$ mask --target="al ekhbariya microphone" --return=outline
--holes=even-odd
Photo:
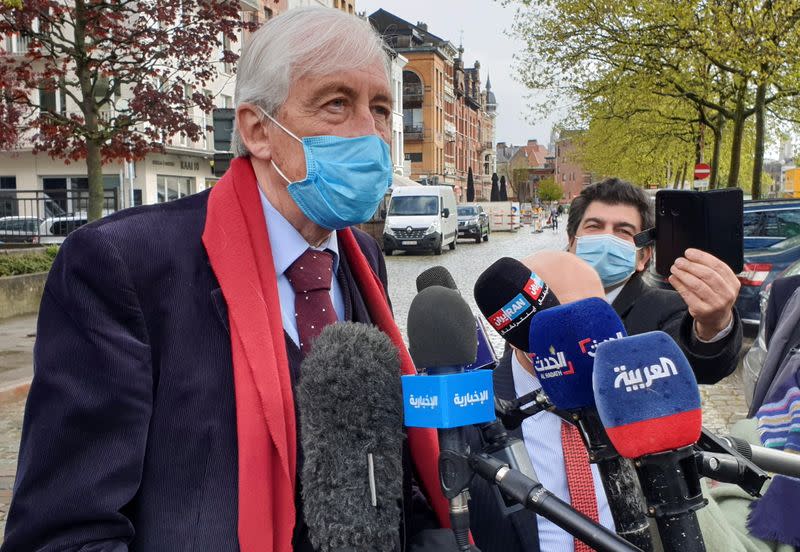
[[[396,348],[389,337],[373,326],[351,322],[340,322],[326,327],[316,339],[301,366],[301,376],[295,392],[300,416],[300,444],[304,460],[301,472],[303,508],[311,542],[319,552],[393,552],[400,549],[403,426],[399,360]]]
[[[545,392],[557,409],[568,412],[579,429],[591,462],[597,464],[617,533],[631,543],[643,550],[654,550],[645,511],[644,502],[633,467],[629,461],[618,454],[608,437],[597,413],[592,386],[595,352],[598,344],[627,336],[624,325],[612,307],[603,299],[593,297],[543,310],[533,318],[529,331],[529,348],[535,373]]]
[[[598,412],[610,439],[620,454],[634,461],[650,515],[654,516],[665,552],[705,552],[705,546],[695,512],[705,504],[700,487],[698,470],[692,446],[700,437],[702,420],[700,395],[692,368],[680,348],[667,333],[655,331],[602,343],[597,346],[593,376],[593,389]]]
[[[457,291],[433,284],[419,292],[412,301],[408,314],[407,329],[409,352],[420,375],[407,375],[402,377],[405,424],[410,427],[422,427],[437,428],[440,448],[439,465],[440,482],[443,494],[449,500],[451,526],[460,550],[470,550],[469,535],[468,486],[473,474],[465,458],[470,452],[464,430],[465,426],[494,420],[494,401],[491,370],[465,370],[476,361],[477,341],[474,317],[469,307]]]

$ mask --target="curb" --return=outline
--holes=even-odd
[[[29,390],[31,383],[31,378],[24,378],[6,383],[0,384],[0,403],[13,401],[25,397]]]

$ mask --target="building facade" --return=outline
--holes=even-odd
[[[579,195],[583,188],[592,183],[592,174],[583,169],[577,157],[577,145],[576,141],[579,136],[579,131],[572,131],[566,130],[560,132],[558,138],[555,142],[555,180],[564,190],[563,198],[568,201]]]
[[[408,60],[403,72],[402,103],[404,122],[404,152],[410,179],[427,183],[452,185],[459,197],[465,197],[468,172],[472,169],[477,199],[488,199],[491,183],[491,175],[495,170],[494,141],[494,125],[497,103],[489,82],[486,90],[481,88],[480,63],[475,61],[473,67],[465,68],[463,62],[463,48],[455,48],[452,43],[429,32],[426,23],[413,24],[381,9],[369,16],[371,23],[385,39],[388,45]]]
[[[403,56],[395,52],[391,52],[392,59],[391,70],[391,85],[393,96],[392,131],[392,140],[391,147],[393,167],[394,174],[408,177],[410,173],[410,166],[405,162],[404,133],[403,92],[403,72],[408,60]]]

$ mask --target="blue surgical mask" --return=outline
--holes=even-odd
[[[607,289],[628,279],[634,272],[636,268],[636,249],[633,243],[609,234],[585,235],[577,238],[576,255],[591,265],[598,273],[603,285]]]
[[[290,195],[307,218],[321,227],[338,230],[368,221],[372,217],[390,185],[392,180],[392,164],[389,147],[378,135],[370,135],[353,138],[346,138],[335,136],[316,136],[299,138],[279,123],[262,109],[265,115],[287,134],[302,144],[306,162],[306,177],[302,180],[291,182],[272,160],[272,165],[278,173],[289,185],[287,189]]]

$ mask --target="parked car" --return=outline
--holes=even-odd
[[[42,220],[36,217],[20,216],[7,216],[5,217],[0,217],[0,242],[9,243],[28,243],[35,244],[39,242],[39,230]]]
[[[39,241],[40,244],[61,244],[72,231],[88,223],[86,214],[71,214],[73,215],[58,216],[45,219],[41,224],[39,228],[39,232],[40,236]]]
[[[473,204],[458,205],[458,238],[474,238],[477,244],[482,241],[488,241],[490,232],[489,217],[481,205]]]
[[[763,249],[789,238],[800,235],[800,199],[772,199],[770,200],[759,200],[745,201],[744,206],[743,226],[744,232],[744,247],[745,251],[752,249]]]
[[[394,250],[417,251],[432,251],[437,255],[441,255],[444,244],[452,250],[456,249],[457,232],[456,201],[452,186],[402,186],[394,189],[385,221],[383,240],[383,248],[386,255],[391,255]]]
[[[800,235],[780,241],[764,249],[744,250],[744,269],[738,276],[741,286],[736,303],[736,307],[744,324],[755,328],[759,323],[760,318],[759,309],[760,291],[790,265],[796,261],[800,260]],[[653,259],[645,275],[645,280],[651,285],[665,289],[672,289],[667,280],[655,271],[655,263]]]
[[[752,400],[755,386],[767,355],[767,347],[765,333],[765,323],[764,323],[769,296],[771,288],[771,284],[767,284],[761,291],[759,295],[760,321],[758,333],[751,347],[743,359],[743,385],[746,401],[749,407]],[[776,277],[777,278],[800,275],[800,260],[792,264]]]

